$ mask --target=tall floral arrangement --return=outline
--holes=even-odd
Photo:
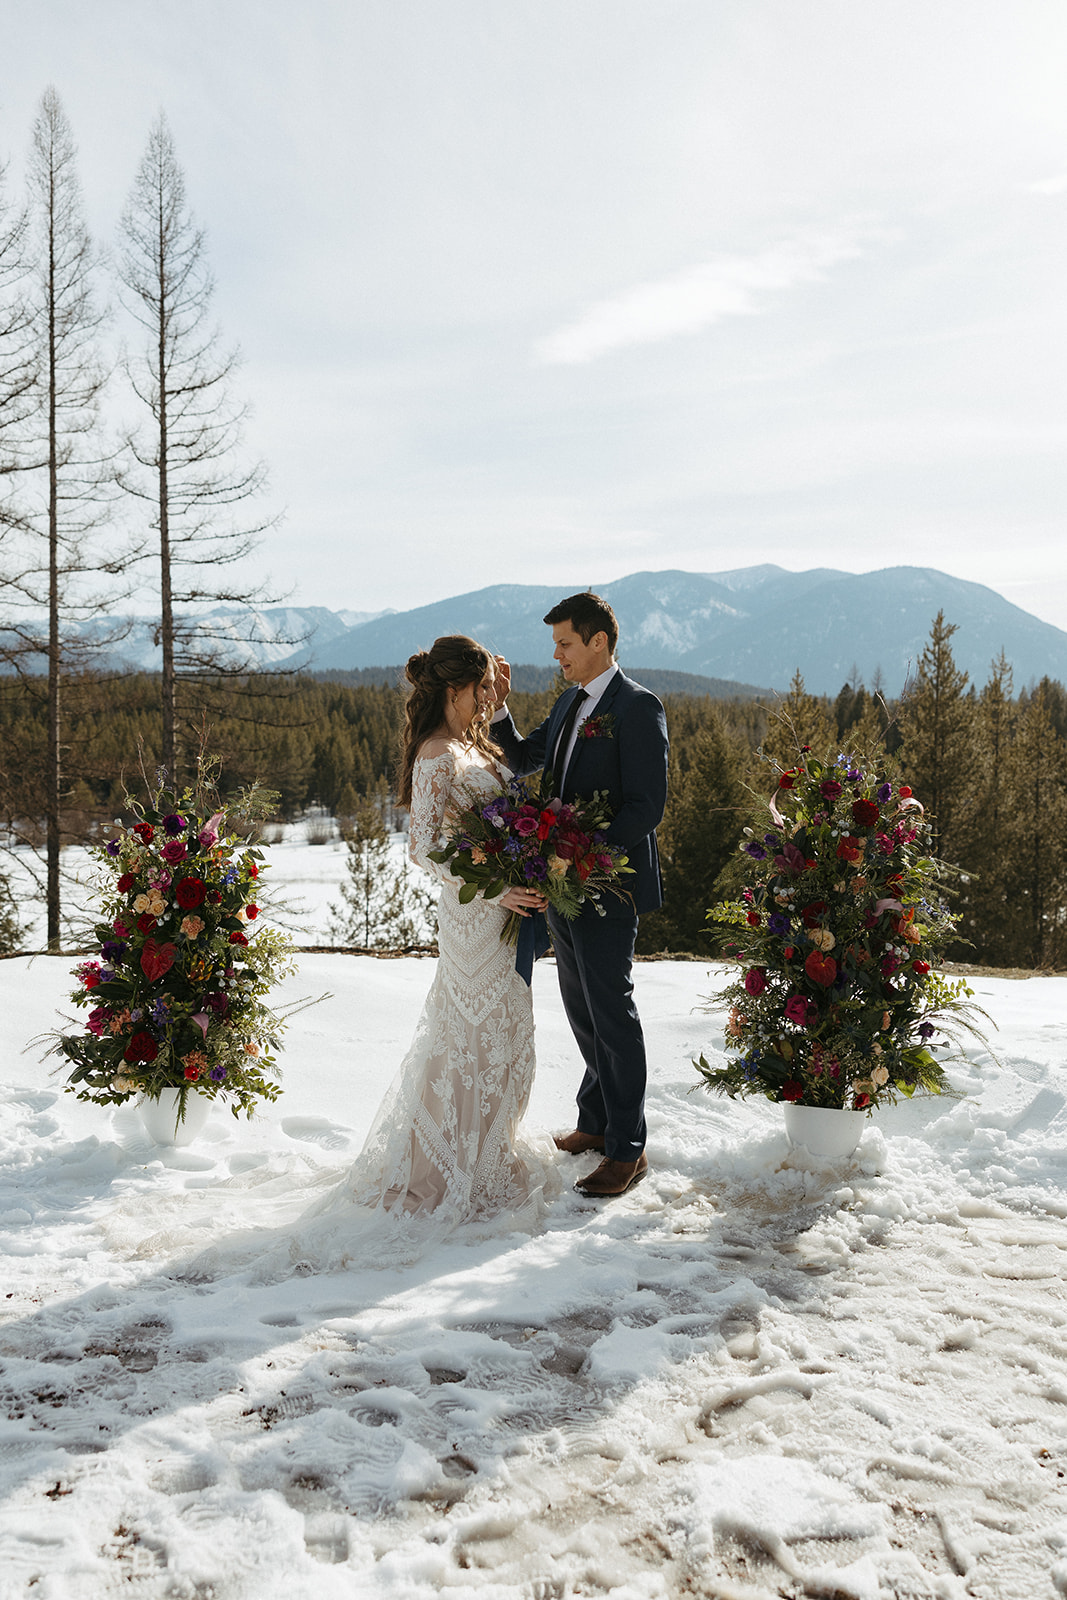
[[[967,983],[948,980],[935,969],[936,954],[953,933],[956,921],[945,900],[949,868],[931,853],[931,827],[910,788],[843,754],[827,766],[811,758],[788,770],[775,769],[776,791],[740,845],[750,871],[740,898],[716,905],[708,917],[732,928],[728,950],[741,969],[722,997],[730,1004],[723,1065],[695,1062],[708,1087],[720,1093],[834,1108],[868,1108],[920,1090],[938,1094],[944,1088],[943,1069],[930,1051],[936,1035],[954,1036],[955,1027],[977,1034]]]
[[[128,801],[136,821],[116,824],[112,838],[94,850],[99,870],[99,919],[94,928],[99,951],[75,968],[74,1004],[90,1011],[83,1032],[59,1034],[52,1048],[71,1064],[66,1089],[99,1104],[121,1103],[139,1092],[150,1098],[166,1087],[180,1090],[182,1110],[189,1090],[229,1099],[233,1112],[250,1114],[258,1100],[278,1098],[276,1055],[284,1020],[264,1003],[272,984],[295,969],[288,937],[261,922],[259,902],[265,861],[261,850],[250,846],[215,801],[203,773],[196,789],[176,795],[160,787],[149,805]],[[255,787],[235,799],[234,811],[246,819],[271,802],[269,793]]]

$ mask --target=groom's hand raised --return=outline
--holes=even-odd
[[[507,701],[510,690],[511,680],[511,667],[504,657],[497,654],[494,658],[495,666],[494,678],[495,706],[496,711],[503,708]]]

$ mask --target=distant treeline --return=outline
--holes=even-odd
[[[907,781],[935,821],[938,853],[960,867],[961,941],[952,956],[1000,966],[1067,967],[1067,690],[1051,679],[1015,695],[1008,662],[996,660],[984,687],[970,685],[951,657],[952,628],[939,615],[913,681],[900,701],[888,702],[859,683],[845,683],[835,698],[809,696],[798,673],[788,695],[777,700],[664,693],[671,743],[670,794],[660,838],[666,892],[664,909],[642,920],[639,950],[715,953],[704,912],[726,890],[740,884],[742,828],[774,787],[767,756],[786,767],[805,760],[805,747],[823,761],[848,750]],[[404,709],[395,669],[381,669],[386,682],[374,682],[370,668],[355,683],[323,677],[218,679],[199,738],[222,757],[224,793],[258,778],[278,792],[281,819],[318,806],[340,818],[353,817],[366,797],[390,800]],[[151,780],[160,750],[159,681],[145,674],[113,677],[85,674],[68,682],[65,838],[80,841],[119,813],[125,793],[143,793],[140,759]],[[32,837],[43,808],[46,729],[44,685],[34,680],[0,682],[0,804],[10,837]],[[511,706],[520,729],[531,728],[546,715],[560,686],[550,680],[542,689],[513,691]]]

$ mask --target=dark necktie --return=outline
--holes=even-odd
[[[570,739],[579,711],[589,697],[585,688],[579,688],[568,710],[556,748],[553,764],[553,782],[555,794],[561,797],[566,764],[567,752]]]

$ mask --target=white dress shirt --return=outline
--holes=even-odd
[[[587,698],[578,711],[569,739],[562,771],[563,778],[569,766],[582,725],[594,712],[597,704],[601,699],[619,668],[615,663],[611,667],[584,686]]]

